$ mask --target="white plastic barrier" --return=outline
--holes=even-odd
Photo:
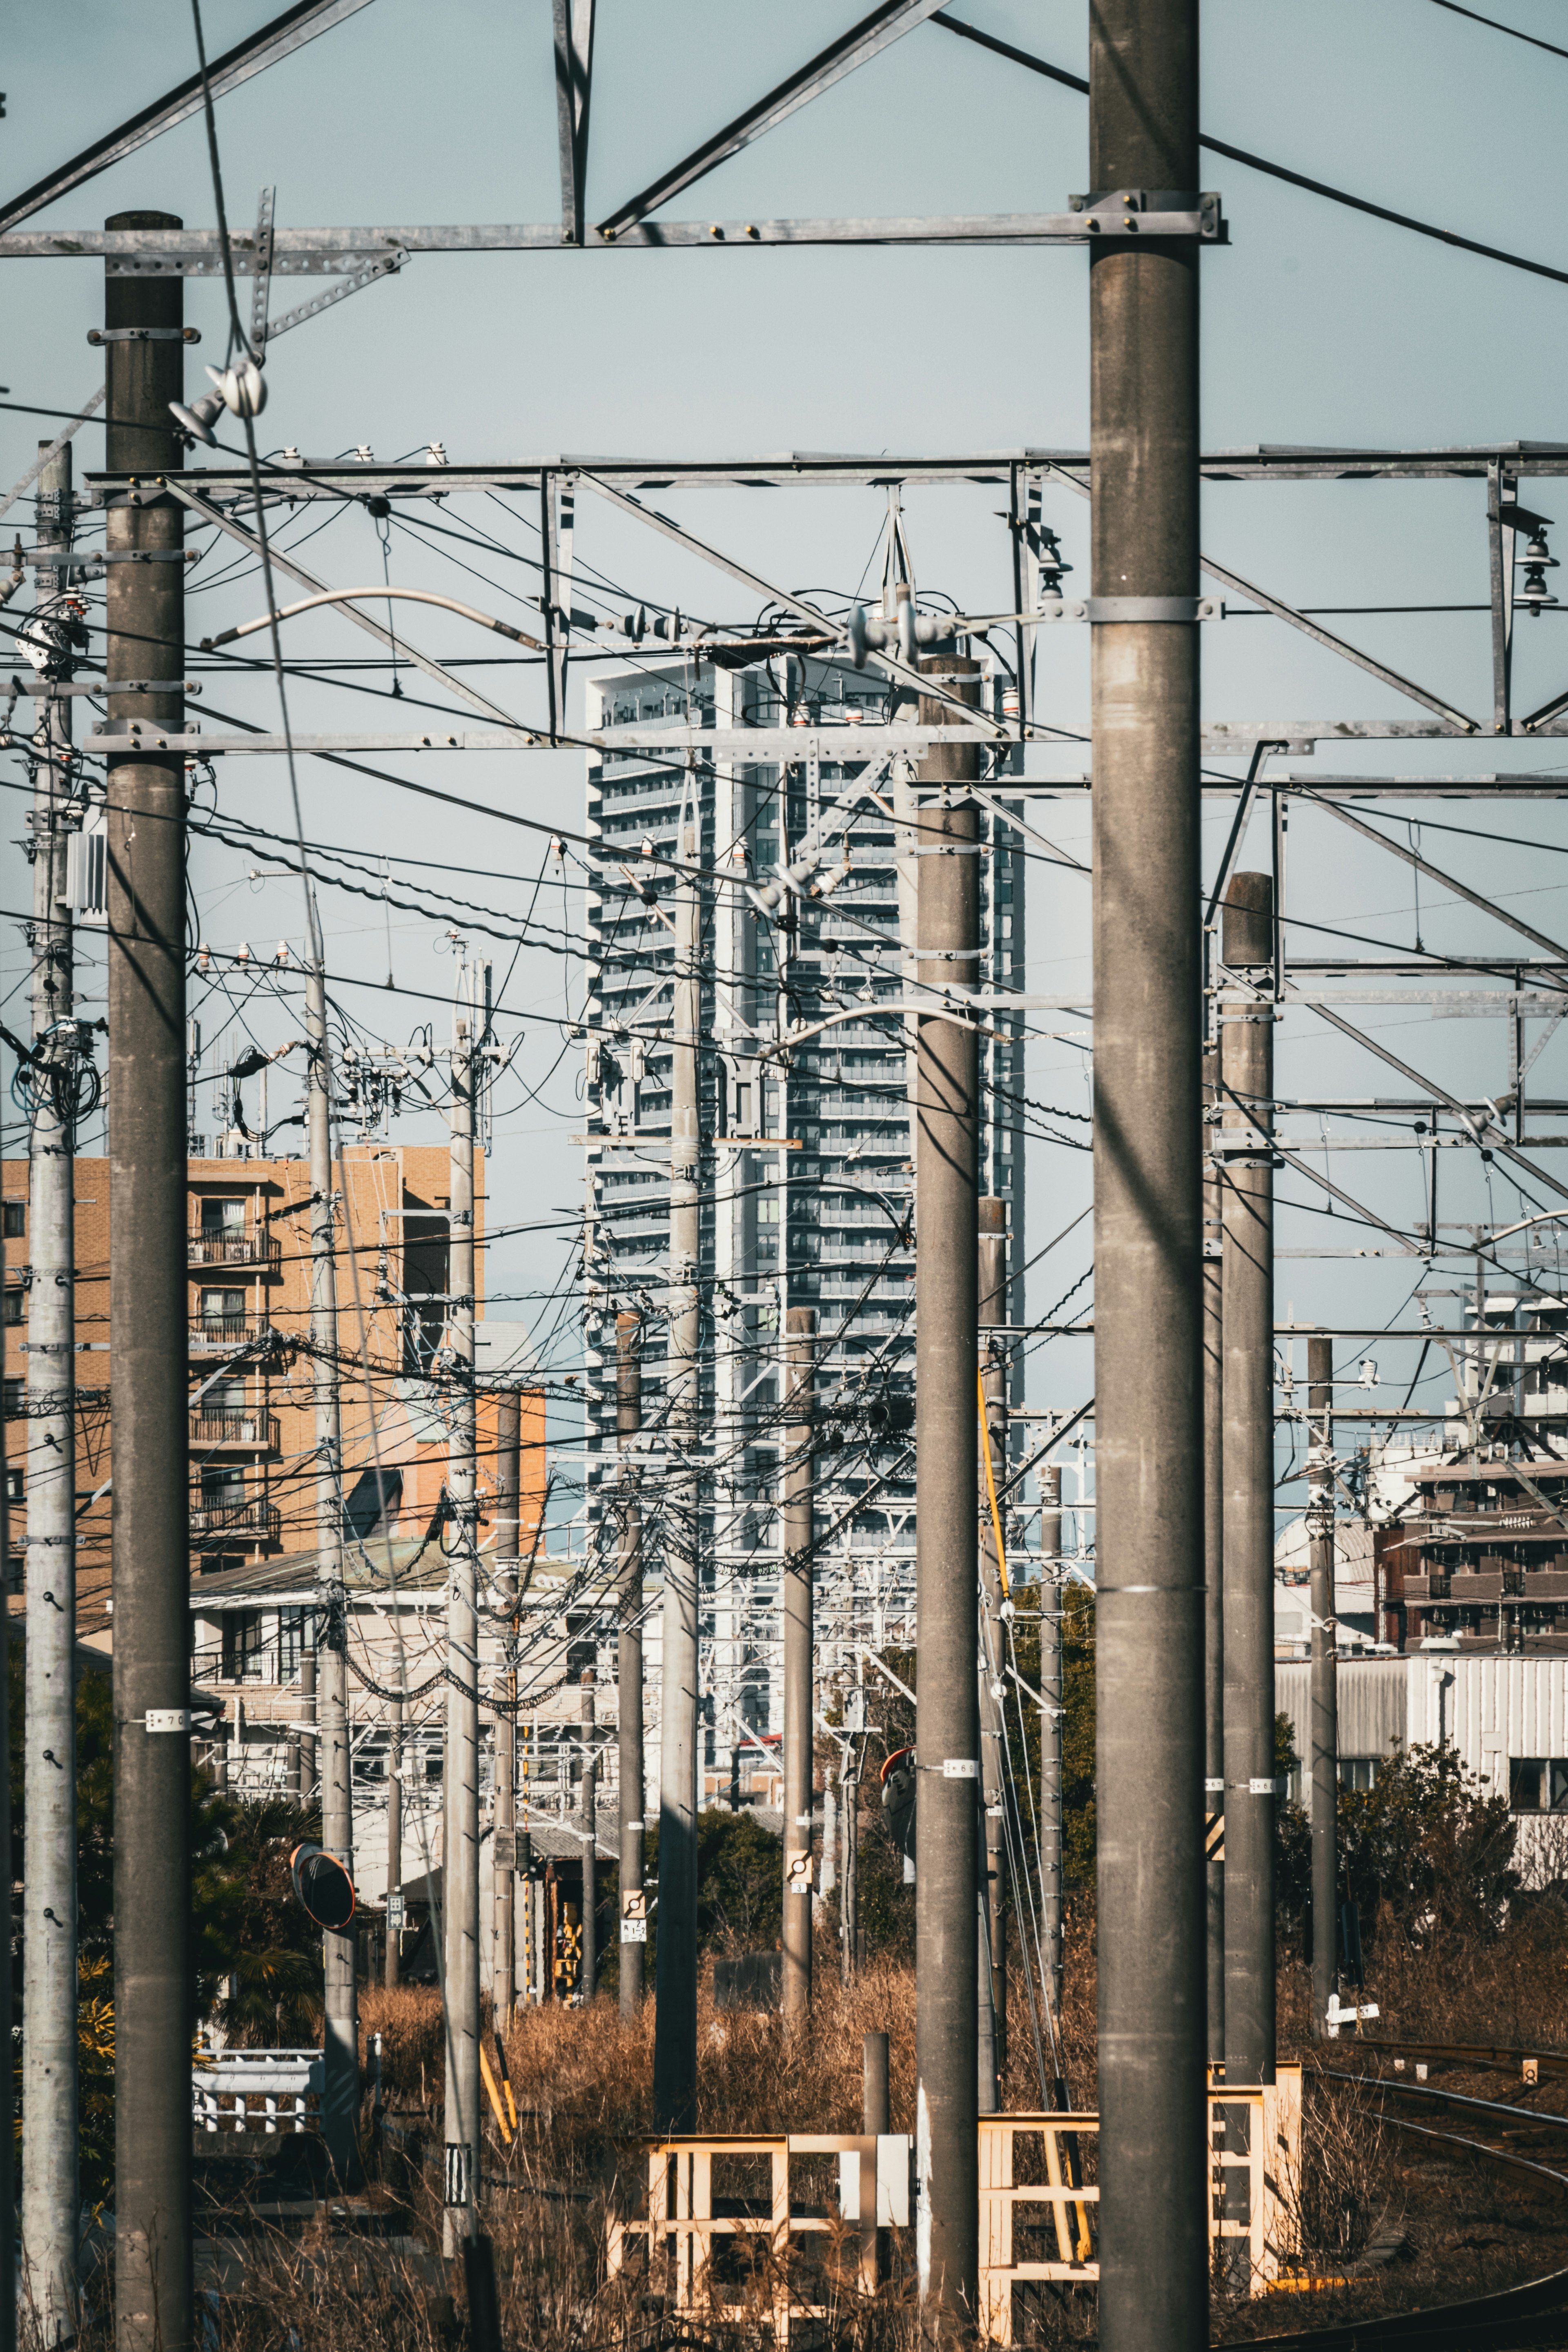
[[[193,2069],[193,2120],[195,2127],[213,2135],[226,2130],[277,2135],[280,2130],[300,2133],[320,2126],[320,2106],[324,2077],[323,2053],[310,2049],[238,2049],[222,2051]]]

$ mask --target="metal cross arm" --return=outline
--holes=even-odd
[[[1478,724],[1426,690],[1359,651],[1284,602],[1200,553],[1199,569],[1207,576],[1246,596],[1324,647],[1356,665],[1397,691],[1419,702],[1463,734],[1478,734]],[[1045,470],[1086,499],[1091,495],[1088,481],[1053,463]]]
[[[1323,1004],[1315,1003],[1309,1008],[1352,1040],[1401,1073],[1432,1097],[1447,1106],[1480,1141],[1499,1152],[1557,1196],[1568,1201],[1568,1188],[1512,1144],[1493,1119],[1477,1119],[1455,1096],[1418,1072]]]
[[[1339,821],[1423,874],[1533,942],[1553,957],[1568,960],[1568,950],[1490,899],[1430,863],[1408,846],[1394,842],[1340,805],[1321,800],[1310,788],[1298,796],[1313,805],[1321,805]]]
[[[510,729],[521,729],[521,723],[403,639],[395,646],[432,678],[476,709]],[[170,477],[166,486],[184,505],[259,557],[260,541],[198,492]],[[288,573],[313,594],[326,593],[326,585],[275,545],[269,550],[273,569]],[[358,625],[390,648],[395,645],[390,632],[365,614],[345,605],[344,612]]]
[[[769,601],[781,604],[809,622],[831,633],[837,642],[847,643],[847,628],[837,626],[817,608],[773,585],[710,546],[667,518],[586,470],[577,477],[587,488],[679,545],[684,546]],[[978,731],[983,729],[996,741],[1012,740],[1005,729],[949,691],[936,678],[926,679],[886,652],[869,648],[867,658],[890,677],[922,694],[952,706]]]
[[[1417,701],[1467,734],[1479,733],[1479,724],[1435,695],[1372,658],[1283,602],[1209,559],[1200,556],[1200,569],[1209,577],[1247,597],[1323,647],[1360,667],[1396,691]]]
[[[0,207],[0,231],[14,226],[203,109],[202,77],[196,73]],[[209,64],[207,79],[213,99],[219,99],[366,5],[368,0],[296,0],[292,5]]]
[[[742,113],[597,225],[598,236],[611,240],[735,154],[936,13],[943,0],[879,0],[879,5]]]

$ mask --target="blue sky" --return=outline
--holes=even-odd
[[[500,460],[556,452],[952,451],[1087,440],[1087,266],[1075,250],[427,256],[276,346],[262,444],[328,457],[363,442],[393,458],[439,437],[454,459]],[[1205,443],[1388,446],[1562,438],[1568,290],[1378,225],[1211,156],[1204,182],[1223,190],[1234,243],[1205,260]],[[1204,128],[1381,202],[1561,265],[1567,64],[1420,0],[1289,7],[1272,0],[1211,0],[1205,12]],[[230,215],[246,223],[270,182],[283,226],[552,219],[559,205],[548,6],[379,0],[219,106]],[[674,216],[1058,209],[1088,182],[1085,101],[931,27],[920,30],[669,207]],[[600,0],[589,215],[627,195],[850,20],[825,0]],[[1476,483],[1206,489],[1206,550],[1288,599],[1327,605],[1485,601],[1484,492]],[[17,12],[8,28],[5,184],[18,189],[193,69],[187,8],[82,0],[68,10]],[[853,590],[876,541],[875,493],[666,493],[668,509],[783,585]],[[307,766],[306,826],[317,838],[476,867],[474,896],[526,906],[538,838]],[[1213,717],[1412,716],[1412,707],[1270,620],[1205,632],[1205,707]],[[0,372],[15,398],[75,409],[100,380],[85,332],[101,315],[98,266],[60,261],[8,266]],[[1292,826],[1291,897],[1301,913],[1393,940],[1414,935],[1411,875],[1318,816]],[[578,1202],[572,1053],[536,1105],[509,1098],[489,1173],[494,1223]],[[910,498],[920,578],[976,608],[1007,601],[994,493],[953,488]],[[1490,707],[1487,621],[1478,614],[1349,618],[1330,625],[1481,715]],[[193,121],[65,200],[35,224],[87,226],[133,205],[213,221],[204,138]],[[753,611],[742,593],[584,499],[578,554],[644,593],[736,620]],[[192,869],[204,932],[216,947],[302,937],[298,884],[249,878],[258,859],[198,843]],[[1423,848],[1556,937],[1568,926],[1568,861],[1547,851],[1431,833]],[[580,761],[511,756],[419,765],[418,777],[556,824],[581,821]],[[1368,1010],[1361,1024],[1451,1086],[1504,1085],[1502,1026]],[[1041,868],[1031,884],[1032,986],[1071,989],[1087,980],[1087,892]],[[1318,1262],[1279,1271],[1298,1316],[1394,1314],[1416,1269]],[[1076,72],[1086,70],[1083,6],[961,0],[956,13]],[[1281,1088],[1386,1093],[1400,1085],[1300,1016],[1281,1031]],[[561,966],[533,948],[521,956],[506,1004],[529,1019],[516,1069],[533,1087],[560,1053]],[[1548,746],[1489,743],[1300,761],[1304,772],[1554,768]],[[333,969],[384,978],[385,929],[376,907],[329,893],[325,912]],[[1036,1150],[1030,1222],[1041,1240],[1088,1199],[1085,1160]],[[1552,614],[1521,628],[1521,708],[1568,682],[1568,624]],[[1087,708],[1087,632],[1073,631],[1042,657],[1043,714],[1076,727]],[[272,763],[231,761],[218,772],[222,805],[287,831],[285,779]],[[312,558],[333,582],[380,577],[381,551],[369,519],[347,515],[321,535]],[[1424,937],[1466,953],[1507,951],[1508,933],[1423,884]],[[561,1273],[559,1240],[533,1237],[494,1253],[491,1287],[531,1300]],[[1432,816],[1558,845],[1568,836],[1556,805],[1433,808]],[[406,918],[392,927],[398,979],[440,994],[450,982],[437,926]],[[1409,1154],[1335,1172],[1380,1210],[1415,1214]],[[394,577],[496,604],[496,595],[399,535]],[[1040,1358],[1035,1401],[1068,1402],[1086,1392],[1088,1349],[1062,1346]],[[1082,1104],[1081,1055],[1042,1045],[1030,1085],[1044,1099]],[[299,692],[296,719],[321,727],[396,722],[369,700]],[[357,991],[353,1011],[397,1041],[440,1008]],[[21,475],[46,425],[0,413],[0,488]],[[192,600],[203,630],[262,610],[255,579]],[[1087,1226],[1042,1267],[1031,1305],[1046,1308],[1084,1266]],[[330,617],[296,624],[295,652],[358,654],[367,641]],[[1483,1170],[1447,1155],[1452,1215],[1487,1214]],[[257,22],[258,6],[207,0],[208,50],[216,54]],[[222,354],[222,285],[191,281],[186,315]],[[1563,19],[1544,0],[1496,0],[1510,23],[1556,38]],[[1086,583],[1082,509],[1065,493],[1049,510]],[[418,640],[434,653],[477,650],[462,625],[420,617]],[[535,674],[520,673],[497,698],[537,716]],[[1568,1048],[1552,1044],[1535,1074],[1568,1093]],[[269,719],[268,688],[230,688],[230,708]],[[1083,838],[1084,811],[1045,821],[1058,840]],[[23,968],[15,929],[0,955],[0,989]],[[1513,1187],[1492,1168],[1493,1213],[1514,1213]],[[570,924],[575,906],[547,887],[540,908]],[[25,903],[15,848],[3,904]],[[82,467],[101,462],[93,427],[78,439]],[[1319,1242],[1317,1216],[1280,1237]],[[1551,484],[1524,499],[1556,514]]]

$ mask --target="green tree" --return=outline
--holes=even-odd
[[[773,1948],[781,1939],[783,1916],[783,1839],[762,1825],[751,1811],[731,1811],[712,1807],[700,1812],[698,1824],[699,1939],[702,1949],[757,1950]]]
[[[192,1771],[189,1822],[194,1894],[188,1932],[193,1989],[192,2035],[199,2019],[215,2015],[231,2036],[262,2042],[313,2042],[318,2034],[321,1996],[321,1937],[291,1896],[288,1855],[301,1840],[320,1833],[317,1815],[282,1800],[249,1807],[215,1790],[207,1775]],[[112,1689],[109,1674],[89,1669],[79,1674],[76,1699],[78,1871],[80,2006],[79,2014],[83,2195],[90,2204],[109,2194],[113,2158],[113,1895],[114,1803]],[[8,1656],[10,1801],[14,1864],[19,1881],[26,1868],[26,1697],[23,1643],[13,1640]],[[13,2026],[24,2026],[21,1967],[15,1967]]]
[[[1359,1907],[1363,1928],[1395,1929],[1413,1944],[1436,1944],[1456,1936],[1490,1940],[1500,1933],[1510,1902],[1520,1890],[1521,1877],[1513,1866],[1516,1829],[1506,1795],[1490,1795],[1451,1746],[1417,1746],[1384,1763],[1371,1790],[1340,1791],[1338,1816],[1341,1885]]]
[[[195,1792],[194,1916],[199,2009],[220,2024],[228,2039],[263,2046],[311,2046],[319,2040],[323,1998],[322,1937],[293,1895],[289,1864],[296,1846],[320,1838],[320,1813],[292,1799],[275,1794],[243,1805],[204,1786]]]
[[[1283,1946],[1306,1948],[1310,1927],[1311,1881],[1311,1847],[1310,1816],[1303,1805],[1287,1801],[1277,1804],[1275,1818],[1275,1896],[1277,1940]],[[1300,1760],[1295,1748],[1291,1718],[1279,1711],[1275,1715],[1274,1767],[1277,1778],[1286,1780],[1300,1769]]]

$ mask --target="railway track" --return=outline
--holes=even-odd
[[[1450,2044],[1364,2040],[1352,2045],[1362,2057],[1387,2059],[1397,2071],[1367,2074],[1328,2061],[1321,2074],[1366,2090],[1391,2105],[1401,2102],[1459,2112],[1470,2132],[1443,2131],[1406,2115],[1384,2114],[1389,2126],[1447,2152],[1524,2174],[1568,2199],[1568,2170],[1525,2154],[1509,2141],[1556,2139],[1568,2168],[1568,2116],[1475,2096],[1404,2075],[1405,2066],[1439,2064],[1472,2072],[1492,2070],[1515,2074],[1524,2088],[1556,2078],[1568,2081],[1568,2053],[1504,2049],[1496,2045]],[[1509,2347],[1568,2342],[1568,2267],[1560,2267],[1516,2286],[1447,2304],[1240,2340],[1266,2352],[1367,2352],[1375,2346],[1418,2342],[1424,2346]]]

